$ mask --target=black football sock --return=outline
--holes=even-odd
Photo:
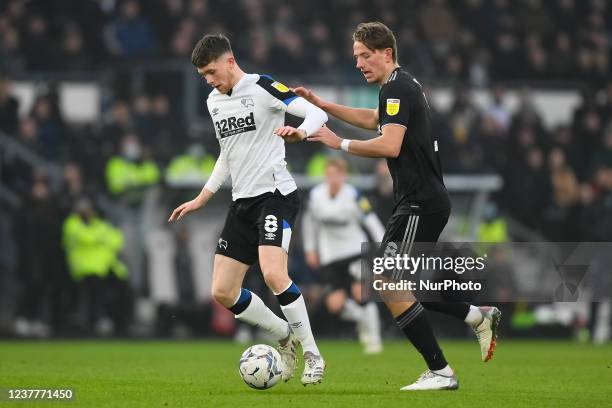
[[[420,302],[425,309],[449,315],[457,318],[463,321],[467,316],[470,309],[470,304],[465,302]]]
[[[438,344],[426,315],[423,307],[418,301],[401,314],[395,318],[397,324],[406,336],[423,357],[426,362],[429,369],[433,371],[440,370],[447,366],[447,362]]]

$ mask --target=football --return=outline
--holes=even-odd
[[[261,390],[273,387],[280,380],[283,367],[281,357],[276,349],[268,345],[262,344],[252,346],[245,350],[240,359],[239,364],[239,373],[244,382],[252,388]]]

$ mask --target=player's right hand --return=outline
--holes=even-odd
[[[295,94],[305,99],[311,103],[318,107],[321,107],[323,100],[313,92],[309,89],[304,87],[297,87],[292,89],[291,89]]]
[[[203,205],[197,198],[190,201],[184,203],[179,206],[173,211],[168,220],[168,222],[178,221],[184,216],[189,213],[200,209]]]

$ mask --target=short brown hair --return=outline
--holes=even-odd
[[[198,41],[192,52],[191,61],[196,68],[202,68],[218,58],[226,52],[232,52],[230,41],[227,37],[221,34],[211,35],[213,34],[207,34]]]
[[[338,156],[331,156],[326,159],[326,167],[335,167],[342,171],[342,172],[347,173],[348,167],[347,161],[343,158]]]
[[[387,48],[391,48],[393,61],[397,62],[398,58],[397,45],[395,37],[393,33],[385,24],[375,21],[377,22],[367,22],[359,24],[353,33],[353,41],[357,41],[363,43],[368,48],[372,50],[383,50]]]

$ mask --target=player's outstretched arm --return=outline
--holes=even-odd
[[[378,123],[378,110],[376,109],[354,108],[326,101],[321,98],[309,89],[302,87],[293,88],[294,93],[302,97],[316,106],[322,109],[329,114],[345,122],[357,127],[373,130],[377,129]]]
[[[189,213],[198,210],[204,206],[225,181],[229,174],[229,168],[222,151],[214,166],[212,173],[199,195],[195,198],[178,206],[171,214],[167,222],[177,221]]]
[[[331,148],[337,149],[341,149],[355,155],[374,158],[391,158],[398,157],[400,153],[406,127],[398,125],[388,125],[383,127],[381,136],[367,140],[357,140],[343,139],[338,136],[328,128],[324,127],[307,139],[309,141],[320,142]]]

